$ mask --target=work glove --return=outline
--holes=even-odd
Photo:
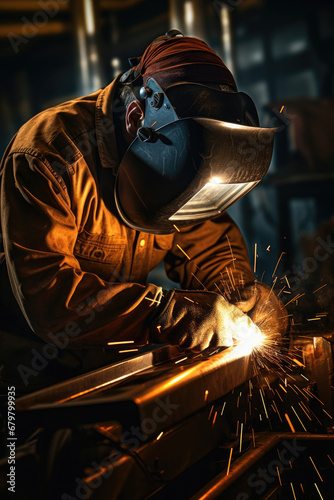
[[[209,347],[233,346],[233,339],[242,340],[254,334],[260,335],[258,328],[254,325],[251,319],[238,308],[225,300],[222,296],[212,292],[173,290],[167,297],[160,314],[151,323],[151,341],[158,343],[168,343],[199,352]]]
[[[259,328],[263,334],[272,338],[279,338],[285,334],[288,326],[288,314],[283,304],[271,287],[261,282],[252,282],[247,284],[242,288],[235,291],[230,301],[243,312],[246,313]]]

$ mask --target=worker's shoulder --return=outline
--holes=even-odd
[[[22,153],[31,151],[42,157],[47,154],[59,154],[76,140],[80,135],[94,131],[95,127],[95,117],[96,103],[101,91],[100,89],[92,94],[86,96],[73,99],[46,109],[33,117],[20,128],[14,140],[10,149],[9,154]]]

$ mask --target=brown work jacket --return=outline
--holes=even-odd
[[[67,348],[105,348],[110,342],[133,341],[135,347],[149,342],[150,318],[163,293],[161,287],[146,282],[148,274],[164,259],[168,277],[181,284],[182,289],[205,289],[214,290],[229,267],[235,281],[249,281],[253,278],[244,241],[236,225],[226,213],[214,219],[166,236],[138,232],[125,225],[118,215],[113,196],[114,181],[120,161],[115,134],[115,114],[125,113],[116,96],[117,79],[105,88],[46,110],[34,117],[21,128],[8,147],[1,163],[1,219],[2,235],[0,258],[2,318],[11,318],[2,329],[26,337],[39,339],[52,344],[56,336],[67,339]]]

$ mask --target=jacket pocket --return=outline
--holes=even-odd
[[[113,264],[119,264],[122,260],[126,243],[125,239],[117,235],[113,236],[108,236],[89,233],[85,230],[79,234],[74,249],[74,253],[77,257],[98,263]]]

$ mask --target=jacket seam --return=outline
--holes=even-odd
[[[23,154],[28,155],[36,158],[43,163],[43,164],[51,173],[62,189],[67,193],[67,189],[66,184],[62,177],[57,174],[45,157],[45,153],[41,155],[35,150],[28,148],[18,148],[17,150],[13,151],[12,151],[8,154],[8,158],[16,154],[20,154],[25,153]],[[65,165],[68,170],[68,166],[66,162]]]

